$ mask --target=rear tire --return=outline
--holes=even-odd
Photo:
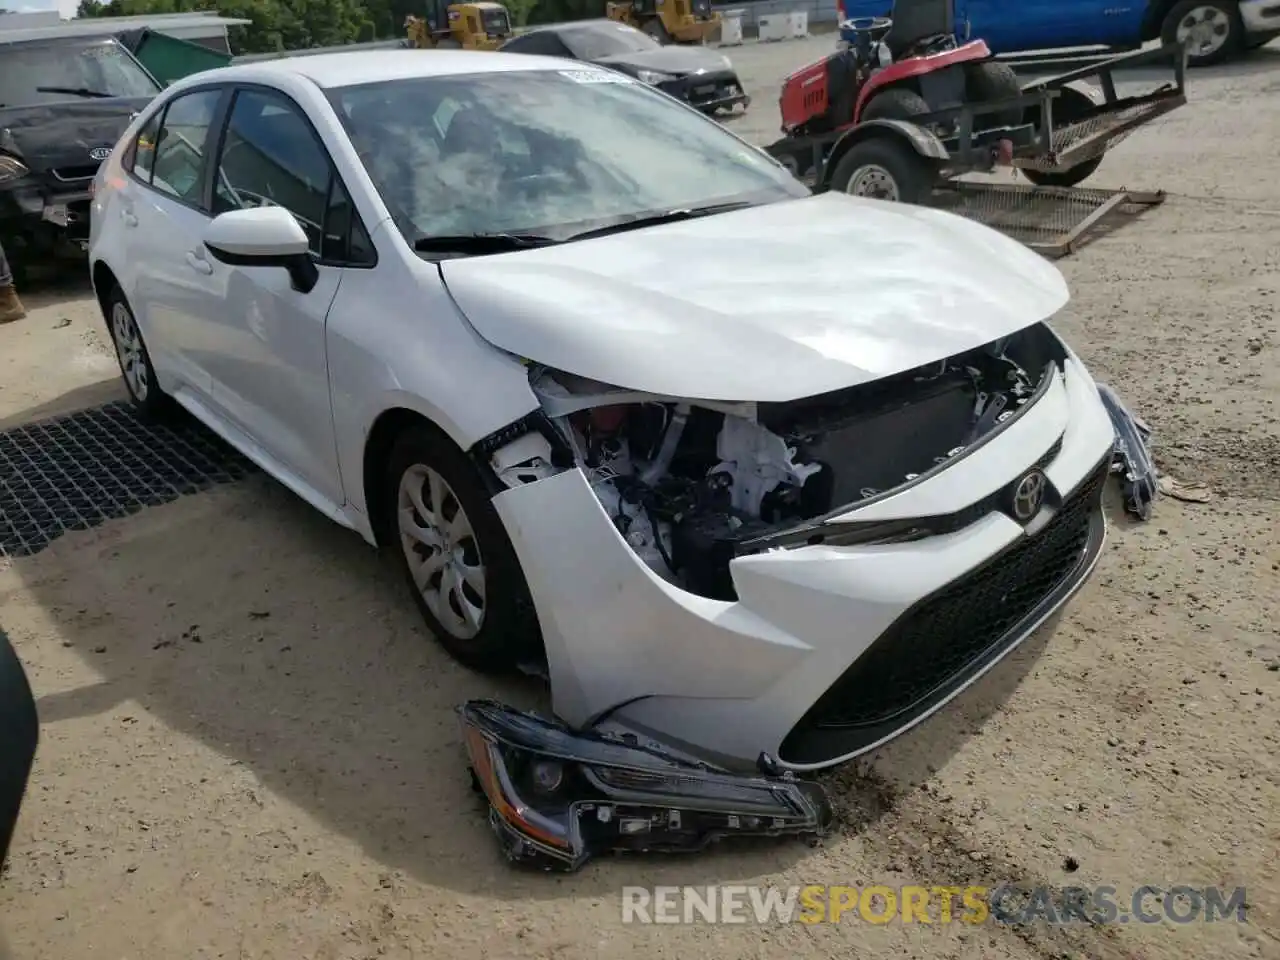
[[[860,197],[915,204],[923,203],[929,198],[936,178],[935,166],[900,139],[892,136],[879,136],[855,144],[839,159],[829,184],[829,189]]]
[[[1182,0],[1171,8],[1163,20],[1161,28],[1161,41],[1166,44],[1178,42],[1180,33],[1192,35],[1188,45],[1188,65],[1195,67],[1214,65],[1225,61],[1241,51],[1245,42],[1243,26],[1238,7],[1233,0]],[[1195,39],[1197,27],[1202,35],[1200,40]]]
[[[916,116],[931,113],[928,102],[919,94],[907,87],[898,86],[889,88],[874,95],[863,110],[859,118],[859,122],[881,119],[894,120],[909,120]]]
[[[1096,171],[1105,157],[1100,155],[1066,170],[1046,172],[1025,169],[1021,171],[1024,177],[1033,184],[1037,186],[1060,187],[1073,187],[1084,181]]]
[[[148,419],[158,421],[170,418],[177,411],[177,404],[159,386],[152,360],[133,312],[121,288],[116,284],[106,297],[105,317],[125,386],[132,404]]]
[[[966,100],[972,104],[988,103],[1015,98],[1021,94],[1021,85],[1015,72],[1008,64],[994,61],[964,64]],[[1024,109],[1012,108],[997,113],[982,115],[985,121],[996,127],[1015,126],[1023,122]]]
[[[406,430],[394,443],[383,479],[383,512],[380,542],[392,551],[421,615],[437,641],[457,662],[483,673],[506,673],[538,655],[541,648],[537,617],[518,558],[476,467],[449,439],[425,423]]]

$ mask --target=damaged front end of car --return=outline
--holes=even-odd
[[[613,851],[694,852],[724,837],[820,834],[831,824],[831,807],[821,787],[788,774],[749,776],[730,773],[673,753],[658,744],[619,736],[569,730],[567,726],[486,699],[463,703],[458,712],[475,783],[488,801],[490,822],[509,861],[550,870],[575,871],[595,855]]]
[[[736,557],[804,544],[902,542],[941,532],[923,524],[872,525],[840,521],[840,516],[929,478],[992,438],[1032,405],[1061,371],[1065,356],[1060,342],[1044,324],[1039,324],[939,362],[843,390],[791,402],[732,403],[653,396],[532,364],[529,379],[543,409],[531,419],[487,440],[475,450],[506,487],[519,486],[577,466],[631,550],[662,579],[697,596],[728,602],[737,599],[728,565]]]

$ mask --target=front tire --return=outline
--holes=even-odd
[[[1188,65],[1195,67],[1214,65],[1223,62],[1240,52],[1244,45],[1244,30],[1238,7],[1233,0],[1182,0],[1169,10],[1162,24],[1161,41],[1166,44],[1182,41],[1187,43]]]
[[[925,202],[930,196],[937,175],[934,166],[903,141],[886,137],[876,137],[853,145],[838,161],[830,182],[830,189],[865,198],[916,204]]]
[[[859,122],[881,119],[898,120],[910,120],[914,117],[931,112],[928,102],[919,94],[909,88],[900,86],[887,89],[874,95],[859,116]]]
[[[403,432],[392,449],[384,479],[385,515],[382,542],[393,551],[422,617],[440,645],[458,662],[479,672],[498,673],[512,670],[539,654],[540,638],[529,590],[512,545],[475,465],[444,435],[424,424]]]
[[[106,320],[125,386],[133,405],[147,417],[156,420],[164,419],[174,413],[175,405],[171,398],[160,389],[156,376],[155,368],[133,312],[121,288],[117,285],[112,288],[107,297],[106,308]]]

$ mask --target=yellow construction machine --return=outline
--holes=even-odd
[[[628,24],[643,31],[661,43],[702,44],[720,25],[720,14],[711,10],[711,0],[620,0],[616,1],[606,4],[606,14],[609,19]]]
[[[498,49],[511,35],[511,24],[507,9],[499,3],[487,0],[476,2],[450,3],[437,1],[426,17],[408,16],[405,22],[405,29],[411,46],[421,49],[446,48],[492,51]]]

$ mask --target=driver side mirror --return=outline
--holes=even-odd
[[[266,206],[227,212],[215,217],[206,229],[203,239],[205,247],[215,259],[230,266],[283,268],[289,273],[293,287],[301,293],[309,293],[318,282],[319,272],[310,254],[308,237],[292,213],[280,206]]]

